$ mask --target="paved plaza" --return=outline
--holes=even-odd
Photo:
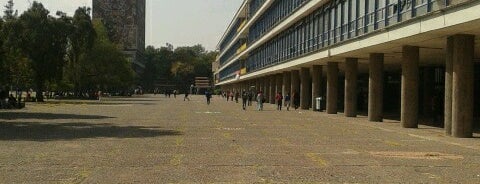
[[[162,95],[147,95],[142,97],[122,98],[107,98],[102,101],[51,101],[44,104],[27,104],[27,108],[20,110],[0,110],[0,183],[480,183],[480,134],[474,134],[476,138],[460,139],[444,136],[442,128],[422,126],[418,129],[402,129],[397,120],[387,120],[381,123],[373,123],[361,116],[357,118],[344,118],[342,114],[328,115],[323,112],[303,111],[276,111],[274,105],[267,104],[264,111],[255,111],[253,105],[243,112],[241,105],[216,96],[212,100],[212,104],[207,106],[203,96],[193,96],[190,101],[184,101],[182,96],[166,98]]]

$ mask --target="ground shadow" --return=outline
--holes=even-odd
[[[111,100],[105,100],[99,101],[95,100],[89,101],[77,101],[59,100],[55,100],[57,101],[52,101],[42,102],[39,104],[44,104],[63,105],[65,104],[70,105],[106,105],[111,106],[120,105],[118,106],[125,105],[155,105],[155,103],[146,103],[144,102],[149,102],[149,100],[136,100],[139,103],[135,103],[135,100]]]
[[[398,113],[385,112],[383,115],[383,119],[391,120],[396,121],[400,121],[400,114]],[[361,116],[364,116],[368,117],[368,111],[359,111],[357,114]]]
[[[142,138],[164,136],[171,136],[182,135],[182,132],[171,130],[165,130],[158,127],[132,126],[115,126],[111,124],[80,123],[44,123],[22,122],[0,122],[0,140],[21,141],[37,141],[41,142],[46,141],[71,140],[89,138]]]
[[[117,103],[101,101],[96,100],[84,101],[78,101],[60,100],[57,100],[53,101],[39,102],[39,104],[48,104],[61,105],[65,104],[72,105],[124,105],[128,103]]]
[[[148,99],[144,99],[128,98],[112,98],[108,97],[110,98],[101,99],[108,102],[110,101],[127,102],[151,102],[160,101],[162,100]]]
[[[10,112],[6,111],[8,112],[0,112],[0,119],[6,120],[25,119],[41,119],[45,120],[62,119],[106,119],[113,118],[113,117],[94,115],[86,115],[66,114],[41,113],[21,112]]]

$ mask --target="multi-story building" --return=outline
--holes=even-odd
[[[146,4],[145,0],[93,0],[93,19],[100,19],[106,27],[111,41],[116,44],[120,45],[129,60],[132,64],[133,69],[138,73],[142,73],[145,67],[143,59],[143,55],[145,47],[145,12]]]
[[[480,66],[478,62],[480,57],[480,1],[476,0],[245,0],[217,46],[220,53],[218,60],[219,67],[215,73],[216,85],[230,91],[249,89],[254,85],[256,91],[261,91],[265,94],[267,102],[274,103],[275,93],[290,94],[293,99],[297,98],[302,109],[317,109],[317,102],[322,102],[319,97],[325,100],[326,113],[331,114],[342,112],[344,116],[355,117],[361,113],[368,115],[369,121],[380,122],[387,116],[399,117],[401,126],[408,128],[417,128],[420,120],[444,127],[447,134],[456,137],[472,137],[474,127],[480,127]]]

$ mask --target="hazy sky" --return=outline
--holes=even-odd
[[[189,46],[197,44],[201,44],[208,50],[214,50],[217,44],[243,0],[147,0],[147,8],[146,13],[147,17],[146,24],[146,45],[152,45],[156,47],[165,46],[166,43],[172,43],[175,47],[182,46]],[[86,6],[91,7],[91,0],[36,0],[42,3],[50,11],[53,16],[58,9],[72,16],[76,8],[80,6]],[[19,10],[19,13],[25,11],[33,0],[14,0],[15,8]],[[8,0],[0,0],[1,9],[3,14],[4,6]]]

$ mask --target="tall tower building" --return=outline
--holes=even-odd
[[[145,14],[146,0],[93,0],[93,19],[100,19],[106,27],[111,41],[116,44],[120,45],[129,60],[132,64],[133,69],[138,73],[143,73],[145,66],[143,60],[143,55],[145,47]]]

